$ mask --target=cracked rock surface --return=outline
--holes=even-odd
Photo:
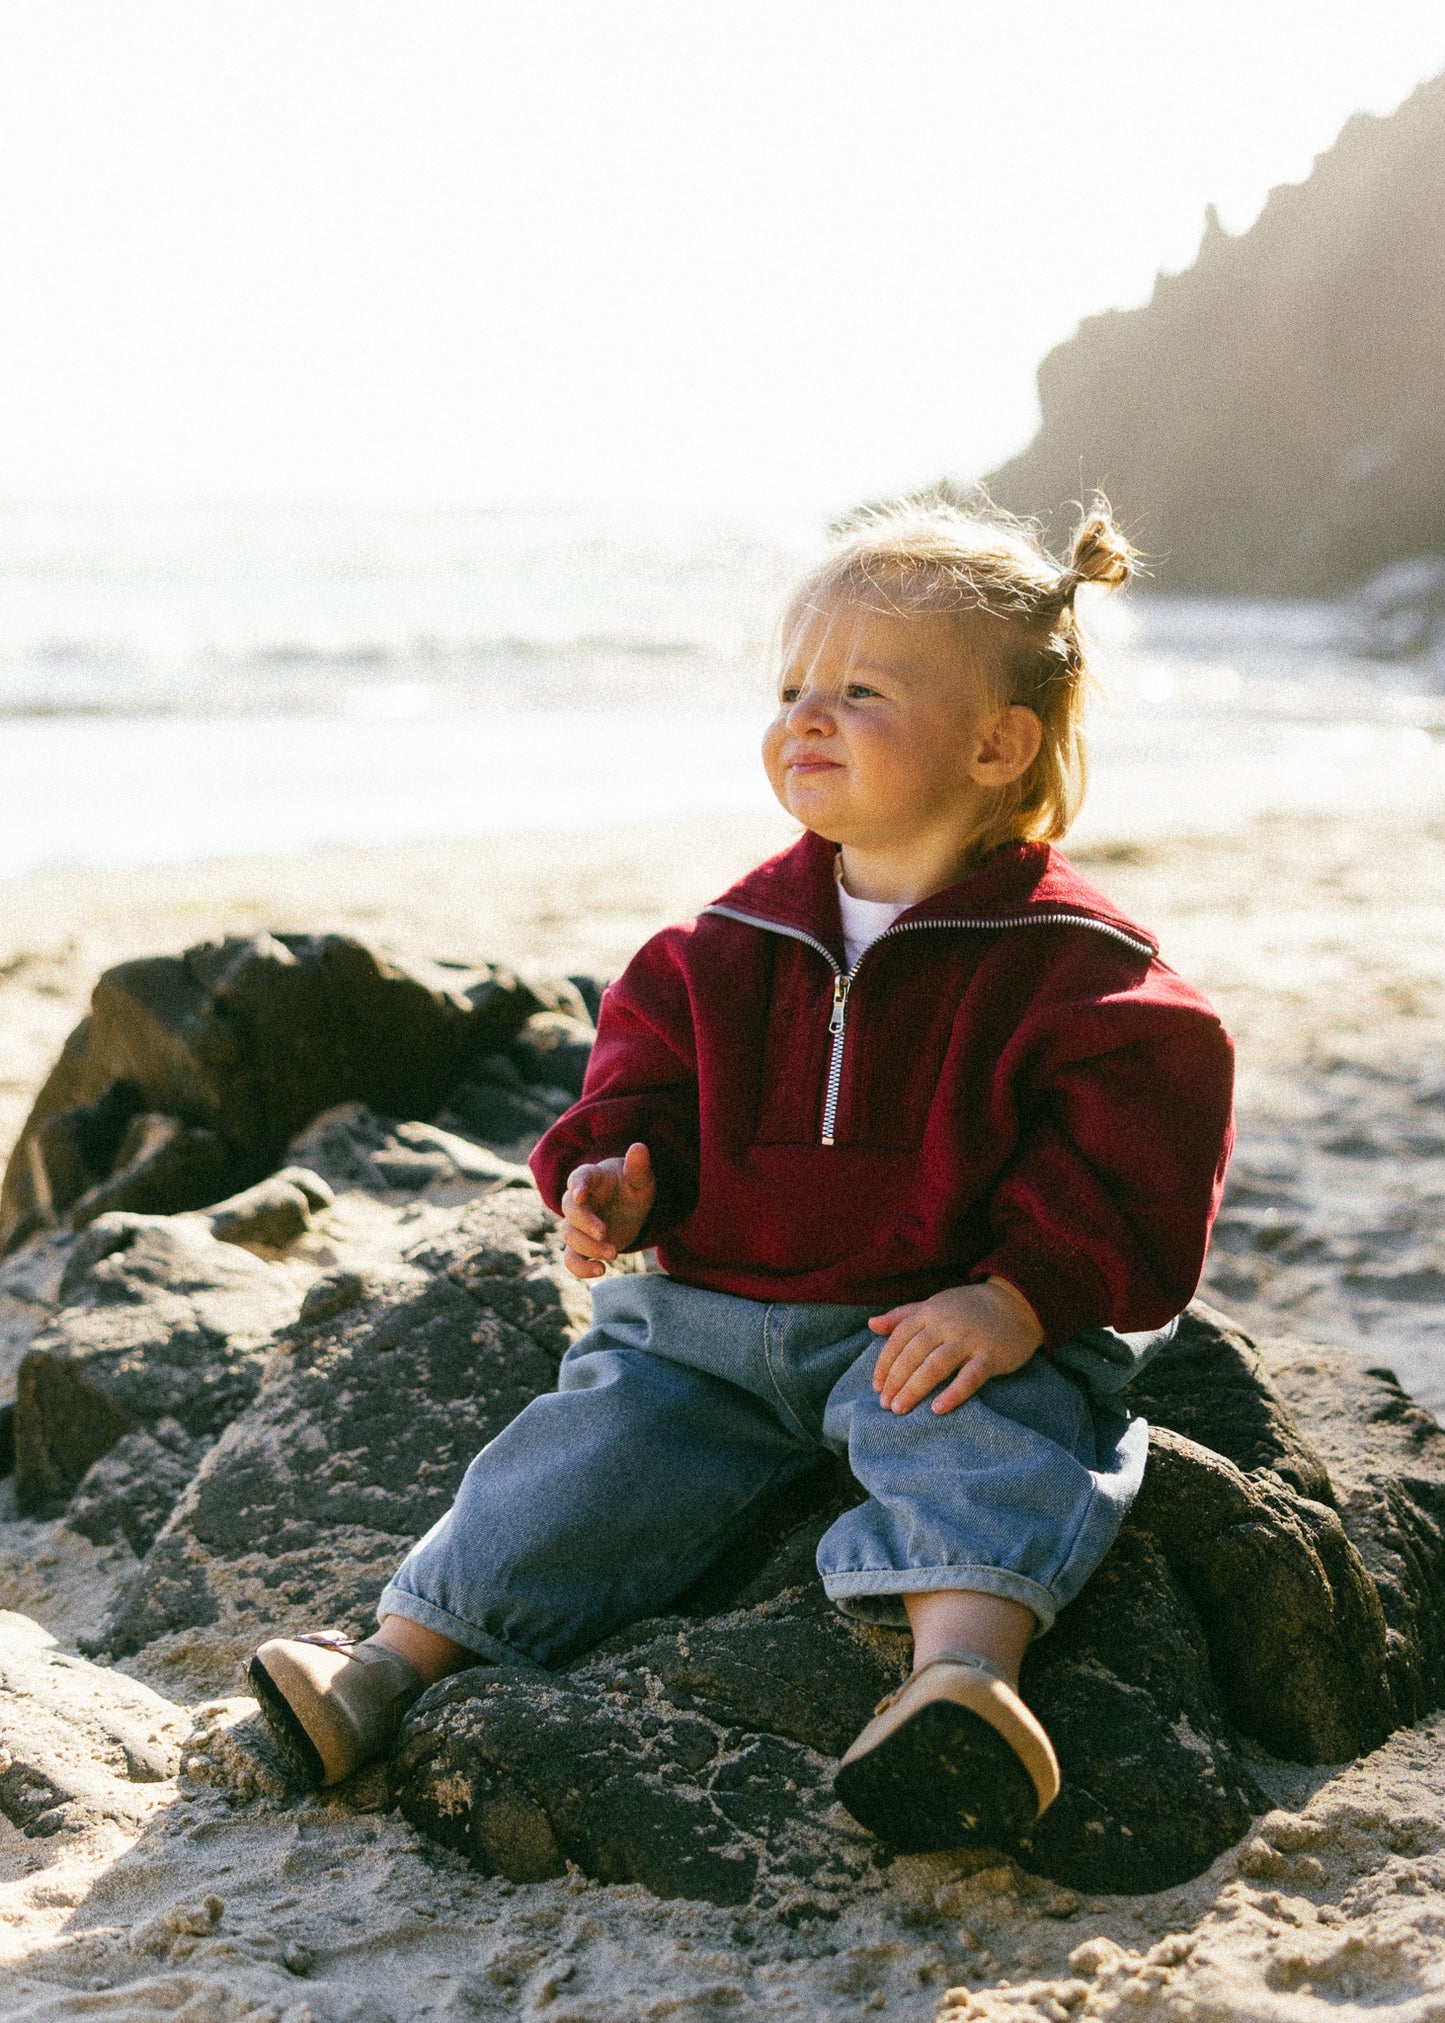
[[[443,1514],[473,1454],[533,1396],[549,1388],[581,1313],[558,1264],[553,1221],[530,1186],[502,1187],[419,1240],[413,1257],[324,1273],[311,1285],[294,1323],[278,1337],[262,1390],[214,1445],[118,1602],[102,1639],[114,1655],[148,1654],[148,1665],[195,1676],[235,1676],[260,1635],[328,1625],[363,1635],[373,1626],[376,1597],[410,1544]]]
[[[277,1331],[297,1314],[304,1286],[295,1276],[213,1236],[204,1221],[187,1217],[147,1217],[115,1213],[90,1224],[69,1250],[56,1290],[58,1307],[31,1339],[16,1379],[15,1469],[18,1506],[28,1514],[53,1514],[67,1502],[91,1466],[128,1434],[174,1420],[192,1440],[212,1438],[257,1394],[264,1360]]]

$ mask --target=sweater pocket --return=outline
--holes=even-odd
[[[881,1153],[876,1148],[801,1146],[755,1146],[735,1158],[705,1162],[698,1207],[678,1232],[692,1258],[714,1266],[734,1268],[744,1259],[749,1272],[796,1277],[850,1267],[881,1249],[888,1252],[901,1236],[910,1255],[916,1243],[929,1243],[915,1198],[920,1182],[920,1163],[914,1151]]]

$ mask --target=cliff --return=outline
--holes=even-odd
[[[1146,306],[1089,318],[1039,366],[1042,425],[1030,446],[986,480],[994,499],[1018,512],[1047,512],[1097,486],[1106,491],[1131,534],[1151,555],[1159,587],[1248,593],[1335,594],[1401,558],[1445,549],[1445,80],[1445,73],[1418,88],[1393,115],[1352,117],[1303,183],[1276,188],[1247,233],[1226,235],[1211,207],[1196,261],[1181,274],[1160,277]]]

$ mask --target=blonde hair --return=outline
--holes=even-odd
[[[1038,755],[1018,781],[1000,790],[997,808],[970,848],[975,865],[1009,841],[1054,839],[1066,832],[1082,801],[1088,776],[1082,716],[1094,677],[1074,607],[1075,592],[1086,582],[1114,590],[1136,572],[1139,557],[1114,524],[1107,500],[1098,495],[1084,512],[1062,564],[1047,553],[1035,527],[988,508],[987,518],[946,499],[909,500],[864,508],[841,526],[834,547],[797,587],[784,615],[781,640],[787,658],[805,626],[843,601],[901,616],[943,615],[953,619],[964,654],[982,671],[995,706],[1023,705],[1038,717],[1044,731]]]

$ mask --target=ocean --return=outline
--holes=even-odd
[[[770,805],[756,754],[769,707],[771,630],[788,583],[823,532],[804,525],[742,527],[695,511],[402,511],[204,506],[185,508],[0,507],[0,876],[61,864],[137,864],[355,842],[559,829]],[[1175,597],[1153,589],[1090,607],[1108,694],[1093,716],[1093,790],[1076,834],[1093,841],[1233,825],[1260,813],[1393,805],[1403,793],[1439,800],[1445,780],[1445,693],[1431,668],[1370,659],[1348,606]]]

